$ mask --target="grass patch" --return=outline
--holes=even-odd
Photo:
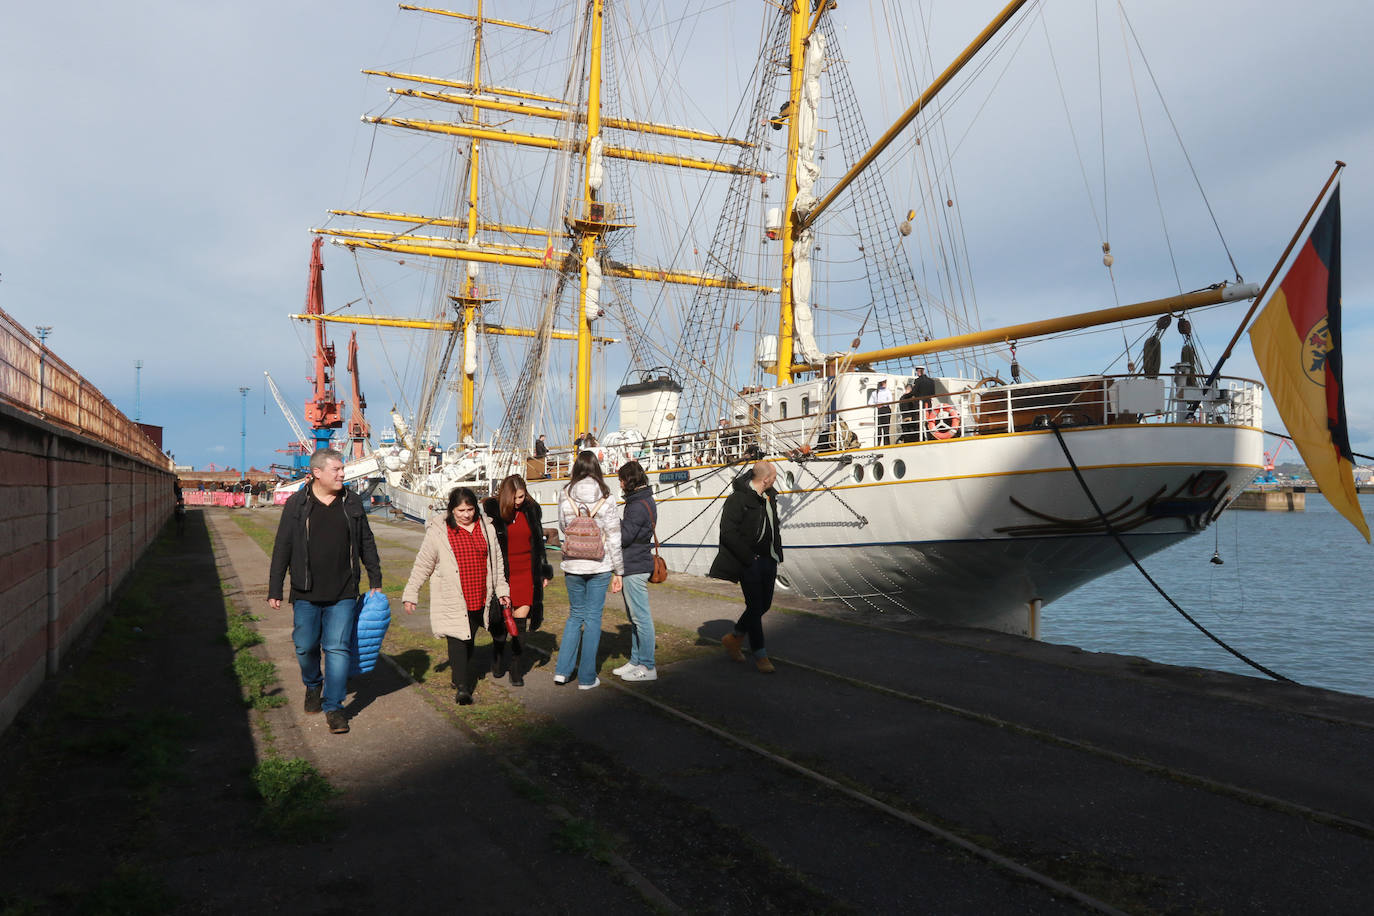
[[[179,901],[162,879],[142,868],[131,864],[123,864],[116,868],[115,872],[85,893],[76,903],[74,909],[77,914],[96,916],[120,914],[158,914],[173,912]]]
[[[573,817],[562,822],[555,830],[552,837],[555,848],[568,853],[585,856],[603,863],[607,862],[615,851],[615,841],[595,821]]]
[[[275,666],[272,662],[258,658],[249,652],[243,651],[236,655],[232,666],[235,675],[243,691],[246,705],[256,709],[265,709],[278,707],[287,703],[287,698],[279,693],[268,693],[269,689],[275,688],[278,683]]]
[[[279,837],[295,841],[315,839],[319,832],[333,826],[337,815],[327,803],[339,793],[309,762],[299,758],[270,758],[260,762],[252,772],[252,782],[264,805],[259,825]]]
[[[161,878],[140,866],[127,862],[118,865],[109,876],[86,889],[64,888],[43,899],[30,897],[18,898],[0,897],[0,916],[53,916],[71,914],[78,916],[155,916],[176,911],[181,902]]]
[[[227,614],[226,637],[235,652],[233,670],[242,690],[245,703],[255,710],[254,725],[262,739],[268,755],[253,768],[250,782],[264,805],[257,822],[260,828],[280,839],[298,843],[314,841],[335,828],[339,815],[329,803],[340,792],[308,761],[301,758],[283,758],[275,748],[275,737],[267,711],[287,704],[289,700],[281,690],[275,664],[252,653],[249,648],[265,641],[253,625],[264,618],[259,614],[242,611]],[[249,513],[232,513],[231,518],[266,554],[271,555],[275,539],[275,525],[264,524]]]
[[[134,787],[146,789],[181,779],[180,766],[186,754],[185,741],[196,733],[191,718],[186,714],[158,711],[122,721],[115,720],[107,727],[93,734],[62,741],[62,749],[85,755],[122,758]]]
[[[235,618],[230,618],[226,631],[226,638],[232,648],[236,653],[252,646],[260,644],[265,640],[245,619],[243,614]]]
[[[232,512],[231,518],[235,524],[257,544],[270,557],[274,548],[276,529],[264,524],[245,512]]]

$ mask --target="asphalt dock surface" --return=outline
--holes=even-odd
[[[530,639],[524,688],[483,673],[473,707],[455,707],[440,653],[406,649],[349,687],[350,734],[331,735],[321,716],[306,716],[290,635],[290,612],[266,609],[267,555],[227,510],[203,512],[231,600],[264,616],[257,625],[290,702],[271,714],[277,750],[312,761],[339,790],[343,825],[313,871],[349,883],[351,900],[281,892],[271,899],[299,914],[438,906],[443,911],[558,913],[671,912],[1036,913],[1365,913],[1374,890],[1374,700],[1321,690],[870,614],[780,594],[765,622],[774,675],[731,661],[718,642],[742,607],[732,585],[678,574],[649,590],[654,617],[664,634],[657,682],[625,684],[609,673],[626,659],[628,626],[620,596],[607,596],[599,689],[554,686],[551,663],[567,606],[555,584],[547,627]],[[499,714],[557,724],[562,749],[512,778],[501,744],[480,738],[482,718]],[[416,525],[373,518],[388,591],[404,583],[423,531]],[[201,882],[202,912],[232,912],[263,902],[249,889],[219,891]],[[391,640],[416,645],[430,636],[427,615],[405,616],[394,593]],[[604,838],[591,855],[549,840],[572,822]],[[585,780],[591,771],[623,788],[608,795]],[[276,510],[252,510],[253,524],[274,529]]]

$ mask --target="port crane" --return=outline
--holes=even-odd
[[[365,418],[366,399],[361,390],[358,372],[356,330],[351,334],[349,343],[347,369],[350,375],[352,388],[351,399],[351,412],[348,422],[348,437],[350,444],[350,457],[354,460],[364,459],[367,455],[371,432],[370,425]],[[322,327],[322,323],[317,323],[317,330]]]
[[[1275,472],[1275,463],[1279,454],[1288,443],[1288,439],[1280,439],[1277,446],[1271,451],[1264,451],[1263,456],[1263,474],[1256,479],[1258,483],[1277,483],[1277,476]]]
[[[314,451],[329,447],[334,431],[343,426],[341,406],[336,396],[334,384],[335,350],[332,344],[326,341],[323,321],[316,320],[315,328],[314,376],[308,379],[313,386],[313,395],[305,401],[304,417],[313,434]],[[306,299],[306,314],[310,316],[322,316],[324,312],[324,300],[322,276],[323,268],[321,253],[323,238],[317,237],[313,240]]]
[[[264,370],[264,374],[266,387],[271,393],[286,420],[290,426],[295,439],[285,451],[292,456],[292,471],[299,473],[304,472],[315,441],[313,437],[307,434],[301,424],[290,410],[284,398],[269,371]]]

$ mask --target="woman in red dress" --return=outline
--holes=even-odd
[[[523,686],[521,633],[540,629],[543,618],[543,591],[552,577],[552,568],[547,559],[542,526],[542,512],[538,503],[528,496],[526,481],[519,475],[511,475],[502,482],[495,497],[485,500],[484,509],[495,530],[510,588],[512,612],[518,632],[510,637],[509,673],[511,686]],[[495,678],[504,674],[506,640],[498,628],[494,633],[492,672]]]

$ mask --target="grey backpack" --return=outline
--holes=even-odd
[[[590,512],[575,500],[572,500],[577,507],[577,516],[568,523],[564,532],[562,551],[564,559],[586,560],[599,562],[605,557],[605,548],[600,526],[594,517],[606,501],[604,498],[597,502]]]

